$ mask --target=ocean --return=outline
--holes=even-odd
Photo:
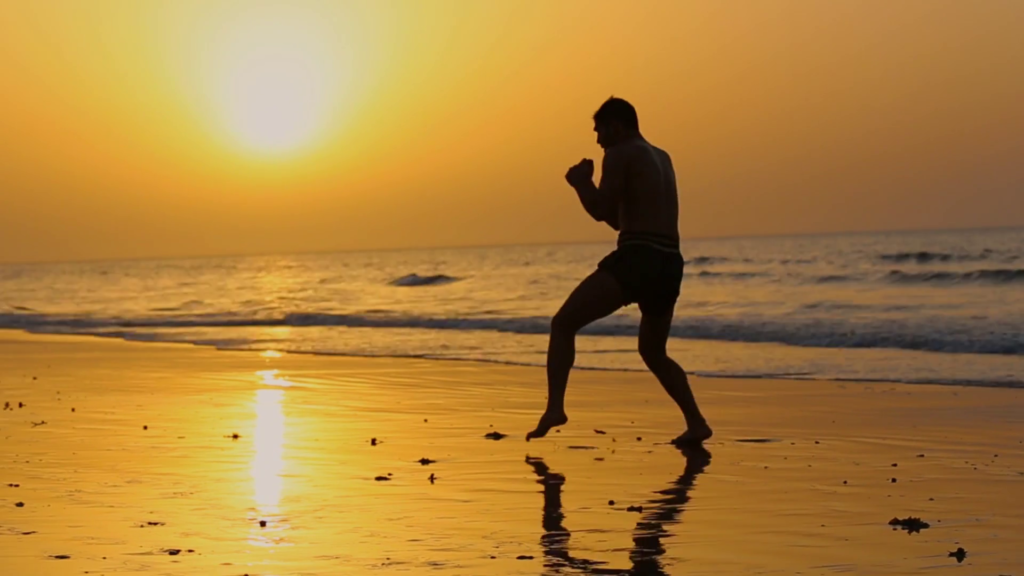
[[[43,333],[82,334],[140,341],[189,343],[229,350],[268,350],[293,353],[438,359],[544,365],[549,320],[572,289],[614,245],[609,243],[130,261],[0,265],[0,327]],[[1024,388],[1024,228],[963,231],[881,233],[683,241],[686,270],[669,346],[671,354],[691,373],[709,376],[937,383]],[[640,372],[644,367],[635,349],[639,311],[633,305],[585,330],[578,340],[577,368]]]

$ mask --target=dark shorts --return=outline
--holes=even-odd
[[[660,315],[672,314],[679,295],[683,275],[684,261],[680,252],[673,252],[642,244],[627,244],[621,246],[601,260],[597,268],[610,273],[617,281],[625,293],[628,304],[637,303],[642,314]]]

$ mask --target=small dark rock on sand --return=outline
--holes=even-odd
[[[609,500],[608,503],[609,506],[613,506],[615,505],[615,501],[613,500]]]
[[[54,559],[63,560],[70,559],[71,557],[70,555],[60,554],[56,555],[54,555],[50,557]]]
[[[902,519],[895,517],[889,521],[889,525],[896,529],[901,528],[907,531],[911,534],[918,533],[923,529],[929,528],[930,524],[917,517],[909,517]]]
[[[436,477],[434,473],[431,473],[428,479],[432,485],[433,485],[438,478],[439,477]]]
[[[425,457],[418,460],[419,463],[424,466],[431,464],[438,462],[437,461]]]
[[[957,551],[949,552],[947,557],[956,558],[958,563],[962,563],[967,556],[967,552],[963,547],[958,547]]]
[[[390,481],[391,479],[390,477],[386,476],[377,476],[373,479],[378,482],[385,481]]]
[[[11,488],[16,488],[20,487],[20,484],[12,483],[7,485]]]
[[[21,508],[25,506],[24,502],[20,502],[20,501],[15,503],[15,506]]]
[[[263,528],[267,526],[267,521],[265,520],[260,520],[259,523],[260,527]]]
[[[534,557],[530,555],[520,555],[515,559],[520,560],[530,560],[534,559]]]
[[[492,431],[484,435],[485,439],[496,440],[500,440],[508,436],[507,435],[496,431]]]
[[[897,481],[898,480],[894,477],[895,478],[891,478],[891,483],[896,483]]]
[[[236,432],[237,433],[232,433],[229,437],[233,440],[237,440],[241,438],[241,435]]]
[[[605,431],[597,429],[594,429],[594,432],[597,434],[603,435],[607,434]]]
[[[168,549],[166,554],[170,555],[175,556],[180,554],[182,550],[178,549]]]
[[[642,513],[643,511],[643,506],[628,506],[626,510],[628,511],[626,512],[635,512]]]
[[[148,425],[144,425],[143,428],[143,430],[148,430]]]

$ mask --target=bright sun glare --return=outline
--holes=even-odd
[[[231,23],[219,40],[215,82],[219,88],[216,97],[219,113],[231,134],[251,150],[269,154],[279,154],[293,151],[311,142],[321,131],[328,118],[337,90],[337,65],[332,59],[329,37],[325,28],[308,14],[279,10],[255,11]]]

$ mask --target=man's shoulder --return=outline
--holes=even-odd
[[[605,159],[612,161],[627,161],[638,158],[645,154],[650,152],[653,147],[642,141],[631,141],[621,143],[610,147],[605,150]]]

